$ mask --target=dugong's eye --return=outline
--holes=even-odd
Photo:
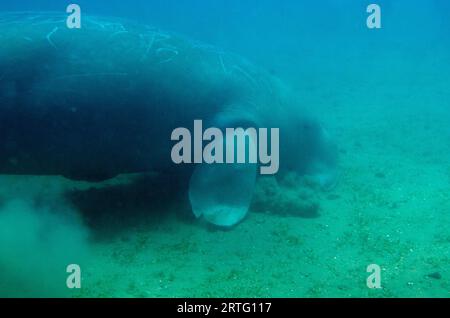
[[[317,128],[315,124],[311,122],[305,122],[301,124],[301,128],[300,129],[302,134],[310,134],[317,130],[315,129]]]
[[[312,151],[312,149],[315,149],[318,144],[321,137],[320,129],[320,125],[319,125],[314,121],[305,121],[300,124],[298,135],[299,133],[299,139],[303,145]]]

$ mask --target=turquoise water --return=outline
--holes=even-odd
[[[4,163],[0,180],[0,296],[40,297],[45,296],[83,297],[448,297],[450,293],[450,233],[449,154],[450,76],[450,6],[448,1],[380,1],[382,28],[370,30],[366,24],[366,1],[321,1],[314,5],[301,1],[252,1],[145,1],[78,1],[84,15],[101,16],[110,21],[118,17],[176,34],[191,41],[200,41],[245,58],[281,81],[292,91],[298,107],[288,108],[284,116],[289,119],[295,113],[308,112],[318,119],[338,148],[338,178],[335,186],[323,189],[312,183],[302,174],[282,177],[259,177],[254,188],[249,212],[244,220],[230,229],[217,228],[194,218],[185,196],[186,190],[171,180],[158,183],[158,172],[123,174],[102,180],[87,180],[75,170],[65,177],[59,176],[16,172]],[[27,89],[11,92],[10,79],[27,81],[34,73],[25,68],[8,71],[16,43],[3,26],[0,58],[0,95],[3,105],[9,105],[12,95],[22,103],[14,106],[32,105]],[[56,1],[18,1],[11,3],[0,1],[0,11],[55,11],[64,16],[65,7]],[[79,264],[82,270],[81,289],[67,289],[67,264]],[[381,289],[369,289],[366,283],[370,263],[381,267]],[[120,65],[130,39],[119,40],[123,45],[117,56],[108,58]],[[17,155],[0,162],[20,166],[20,154],[28,149],[19,149]],[[120,79],[98,80],[98,89],[111,94],[103,85]],[[47,55],[28,51],[31,59],[46,61]],[[95,156],[85,155],[84,167],[95,161]],[[42,161],[29,159],[33,168],[45,166]],[[258,97],[265,98],[269,90],[258,89]],[[67,132],[58,136],[64,140],[75,137]],[[2,141],[9,147],[20,139]],[[3,106],[1,117],[12,111]]]

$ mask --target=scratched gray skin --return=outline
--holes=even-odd
[[[219,49],[150,27],[119,19],[83,16],[81,30],[67,29],[64,14],[35,13],[9,13],[0,15],[0,174],[62,175],[70,179],[98,181],[114,177],[118,174],[154,171],[168,171],[183,178],[180,168],[172,163],[170,153],[174,143],[170,140],[171,132],[178,127],[192,128],[194,119],[202,119],[205,127],[280,128],[280,174],[293,170],[302,175],[310,175],[326,188],[336,181],[336,148],[321,125],[305,113],[280,81],[242,58]],[[248,211],[257,174],[256,165],[192,165],[188,194],[194,214],[220,226],[231,226],[241,221]]]

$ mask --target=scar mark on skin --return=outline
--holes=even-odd
[[[246,72],[243,69],[236,65],[234,65],[232,69],[240,73],[246,78],[248,79],[251,84],[256,86],[256,82],[254,78],[252,77]]]
[[[110,36],[110,40],[111,39],[121,34],[125,34],[130,32],[127,31],[118,31],[114,33]]]
[[[56,49],[58,48],[56,46],[51,39],[52,35],[56,33],[57,32],[59,28],[57,27],[55,27],[47,36],[46,38],[50,45]]]
[[[153,33],[150,40],[149,41],[145,52],[141,60],[143,61],[144,60],[147,58],[154,44],[155,40],[155,34]]]
[[[229,74],[225,66],[222,54],[219,54],[219,57],[222,69],[224,73],[225,74]]]
[[[172,52],[174,54],[173,56],[166,59],[158,63],[161,64],[166,63],[172,61],[174,57],[178,55],[179,53],[176,49],[170,48],[160,48],[156,51],[158,55],[159,54],[163,52]]]

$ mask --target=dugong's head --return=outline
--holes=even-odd
[[[336,144],[329,132],[321,125],[314,122],[313,127],[308,128],[313,130],[314,138],[316,140],[315,147],[312,149],[310,161],[305,168],[304,173],[309,176],[321,186],[325,189],[329,189],[335,186],[338,178],[338,149]]]
[[[336,184],[337,176],[337,148],[329,133],[316,121],[307,117],[297,110],[295,113],[273,112],[266,116],[257,116],[259,112],[249,113],[250,107],[243,107],[236,111],[224,114],[216,118],[216,122],[225,127],[257,127],[278,128],[279,132],[278,150],[279,154],[277,161],[279,165],[275,175],[281,177],[288,173],[294,173],[301,177],[305,177],[323,189],[329,189]],[[255,164],[228,164],[198,165],[190,179],[189,196],[193,212],[198,217],[202,217],[210,223],[224,227],[229,227],[238,223],[246,216],[249,209],[255,187],[255,183],[262,163]],[[273,157],[274,144],[267,145]],[[261,137],[258,142],[258,147],[261,151],[260,145]],[[228,142],[224,142],[225,146],[228,150]],[[231,148],[237,149],[234,144]]]
[[[301,176],[306,176],[315,183],[324,189],[328,190],[336,184],[338,175],[338,149],[335,141],[330,134],[317,120],[306,117],[294,116],[291,123],[286,130],[287,135],[281,138],[280,145],[281,156],[280,161],[281,173],[288,171],[292,171],[297,173]]]

